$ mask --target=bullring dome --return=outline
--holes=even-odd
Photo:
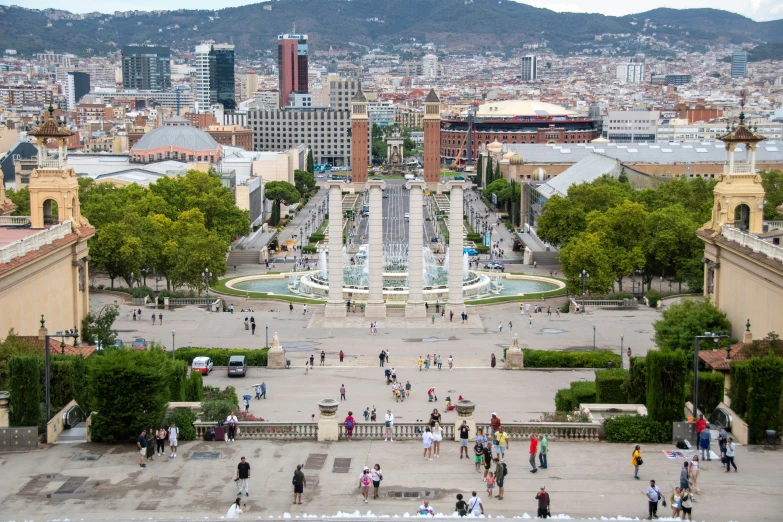
[[[132,148],[130,152],[142,152],[171,147],[196,151],[213,151],[221,147],[209,134],[201,130],[188,125],[178,125],[166,124],[144,134]]]

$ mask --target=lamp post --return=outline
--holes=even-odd
[[[202,276],[205,282],[206,290],[206,295],[208,299],[209,297],[209,283],[211,275],[212,275],[208,268],[205,268],[203,272],[202,271]]]
[[[659,290],[662,294],[662,288],[663,278],[664,280],[663,276],[661,276],[659,281],[660,281],[659,286]]]
[[[172,356],[174,360],[175,358],[175,350],[176,352],[175,343],[175,331],[176,330],[172,329]]]
[[[596,344],[596,326],[597,325],[593,324],[593,333],[594,331],[593,340],[593,350],[595,350]]]
[[[582,304],[582,311],[584,314],[584,304],[586,292],[586,282],[590,277],[589,273],[585,270],[583,268],[580,275],[582,283],[583,288],[582,297],[583,297]]]
[[[621,345],[620,349],[621,361],[621,370],[624,366],[623,359],[623,348],[624,336],[621,336]],[[630,368],[630,360],[629,362],[629,370]]]
[[[73,337],[75,345],[77,342],[79,334],[78,328],[74,327],[72,330],[58,331],[54,334],[51,335],[47,333],[45,337],[45,409],[47,423],[51,417],[50,379],[50,338],[59,338],[61,341],[61,347],[64,352],[64,340],[68,337]],[[41,325],[41,329],[45,331],[45,322],[43,314],[40,321]]]
[[[269,325],[267,321],[265,325],[266,333],[266,340],[265,347],[269,348],[268,337],[268,333]]]
[[[693,395],[692,410],[694,421],[698,416],[698,385],[699,371],[698,367],[699,355],[699,341],[702,339],[712,339],[717,344],[720,339],[729,339],[730,337],[727,333],[721,332],[705,332],[704,335],[694,337],[694,357],[693,380]]]

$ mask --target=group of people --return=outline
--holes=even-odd
[[[439,370],[441,370],[443,365],[443,359],[441,355],[433,354],[431,357],[428,353],[425,358],[419,357],[417,363],[420,371],[424,370],[429,371],[430,367],[434,365]],[[446,360],[449,370],[453,369],[454,359],[450,354]]]
[[[146,467],[145,461],[153,461],[155,456],[162,457],[166,455],[165,447],[165,443],[168,439],[170,451],[169,457],[174,459],[177,455],[177,450],[179,429],[173,421],[167,429],[165,425],[161,425],[156,431],[151,427],[146,430],[142,430],[137,439],[136,445],[140,456],[140,467]]]
[[[142,321],[142,313],[141,309],[137,309],[139,310],[134,310],[132,315],[133,321]],[[161,326],[163,323],[163,314],[159,313],[157,317]],[[153,312],[151,316],[152,318],[152,324],[155,325],[156,323],[156,314]]]

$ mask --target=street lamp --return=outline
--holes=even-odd
[[[267,321],[265,325],[266,331],[266,342],[265,347],[269,348],[268,337],[268,333],[269,325]]]
[[[659,289],[659,290],[662,294],[662,287],[663,279],[664,279],[662,275],[660,278]]]
[[[694,421],[698,416],[698,385],[699,371],[698,367],[699,355],[699,341],[702,339],[713,339],[717,346],[720,339],[731,339],[727,332],[705,332],[704,335],[694,337],[694,348],[693,389],[693,395],[692,410]]]
[[[172,356],[175,360],[175,350],[176,352],[175,343],[175,331],[176,330],[172,329]]]
[[[585,270],[583,269],[580,274],[580,277],[582,282],[583,290],[582,294],[583,298],[582,303],[582,311],[584,314],[584,304],[586,292],[586,281],[590,278],[590,274]]]
[[[47,423],[51,417],[50,381],[50,338],[59,338],[61,341],[61,347],[64,352],[65,338],[73,336],[74,346],[77,342],[79,334],[78,328],[74,327],[72,330],[58,331],[54,334],[45,334],[45,407]],[[44,315],[41,315],[41,329],[45,331],[45,324]]]
[[[595,350],[596,338],[596,326],[597,325],[593,324],[593,333],[594,331],[593,340],[593,350]]]
[[[207,267],[206,267],[202,273],[202,276],[205,282],[206,290],[206,297],[209,298],[209,284],[210,278],[212,274]]]
[[[621,346],[620,350],[621,360],[621,369],[622,369],[624,365],[623,362],[623,348],[624,336],[621,336]],[[629,370],[630,368],[630,359],[629,361]]]

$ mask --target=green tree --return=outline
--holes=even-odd
[[[762,185],[765,191],[764,219],[769,220],[783,220],[783,215],[776,209],[783,204],[783,171],[779,170],[761,171]]]
[[[537,234],[543,241],[558,246],[564,245],[586,229],[586,214],[583,207],[570,198],[555,195],[545,203],[544,210],[538,220]]]
[[[669,352],[653,350],[647,353],[647,389],[646,404],[649,417],[653,420],[666,423],[681,421],[684,416],[685,394],[685,381],[688,377],[688,357],[683,352]]]
[[[695,233],[701,224],[694,219],[694,213],[687,211],[681,204],[678,203],[656,210],[648,215],[647,228],[649,236],[646,246],[645,277],[649,291],[653,277],[664,276],[681,284],[686,281],[692,290],[702,287],[703,281],[703,264],[701,260],[703,253],[704,245]]]
[[[12,356],[8,362],[9,376],[9,385],[10,399],[9,403],[10,413],[10,421],[12,426],[38,426],[41,415],[40,406],[41,402],[41,373],[43,360],[40,356],[28,355]]]
[[[42,355],[44,352],[43,344],[37,338],[23,337],[18,336],[13,329],[10,329],[5,339],[0,344],[0,390],[9,390],[8,377],[8,364],[11,357],[19,355]]]
[[[202,275],[205,268],[211,272],[210,284],[226,273],[226,255],[228,248],[228,243],[219,238],[216,232],[207,230],[204,223],[204,217],[198,209],[182,212],[173,227],[173,233],[176,238],[177,248],[173,253],[174,257],[174,265],[169,274],[169,278],[174,286],[188,285],[200,291],[206,287]]]
[[[123,278],[130,288],[133,275],[140,273],[140,269],[144,264],[145,254],[141,240],[125,223],[117,222],[107,224],[98,230],[95,236],[90,242],[90,252],[91,258],[96,267],[105,270],[110,278],[112,289],[114,285],[114,279],[118,277]]]
[[[295,176],[295,185],[301,196],[303,197],[315,188],[316,184],[314,175],[306,171],[296,169],[294,172]]]
[[[13,189],[7,189],[6,194],[7,196],[17,207],[13,213],[13,215],[24,216],[31,216],[30,207],[30,195],[28,187],[24,187],[17,191]]]
[[[572,293],[582,295],[582,286],[581,273],[584,269],[589,275],[585,285],[586,290],[592,293],[604,293],[611,290],[614,275],[612,259],[609,257],[610,245],[602,233],[580,233],[560,250],[559,258],[562,269]]]
[[[495,172],[493,176],[493,181],[498,180],[504,179],[502,176],[500,168],[500,164],[498,161],[495,165]]]
[[[113,345],[117,335],[117,331],[112,328],[114,322],[119,314],[119,305],[106,305],[96,312],[95,310],[91,309],[82,321],[81,334],[82,341],[90,345],[100,344],[104,348],[108,348]]]
[[[485,168],[485,186],[489,186],[493,180],[494,170],[492,164],[492,157],[487,155],[487,160]]]
[[[308,152],[306,162],[306,169],[311,175],[314,174],[314,160],[312,152],[312,150],[308,150]]]
[[[750,370],[751,374],[748,401],[748,412],[747,419],[749,431],[750,442],[756,444],[762,443],[765,439],[765,430],[779,430],[781,425],[781,398],[783,378],[783,359],[770,355],[763,358],[754,358],[750,360]]]
[[[402,127],[400,135],[403,139],[403,149],[405,157],[408,157],[416,148],[415,141],[411,137],[411,129],[407,127]]]
[[[270,222],[273,225],[277,225],[279,221],[280,206],[282,202],[287,205],[292,205],[300,200],[300,195],[295,186],[285,181],[270,181],[265,186],[265,198],[273,202],[273,205],[277,208],[278,220]]]
[[[497,195],[498,207],[503,207],[510,197],[510,192],[511,188],[508,180],[502,178],[500,179],[496,179],[487,185],[483,192],[484,196],[491,201],[493,194]]]
[[[479,154],[477,162],[476,173],[476,183],[477,183],[479,187],[481,187],[483,170],[483,155]]]
[[[372,158],[385,159],[387,156],[387,143],[383,140],[372,141]]]
[[[657,346],[663,350],[678,350],[692,354],[695,336],[702,335],[706,332],[725,331],[731,331],[731,326],[725,313],[716,308],[708,299],[685,299],[680,302],[670,306],[662,312],[662,318],[653,324],[654,332],[654,340]],[[709,340],[701,340],[700,348],[709,349],[713,348],[713,342]]]

